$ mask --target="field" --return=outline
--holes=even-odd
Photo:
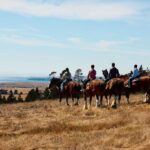
[[[0,105],[0,150],[67,150],[97,150],[104,149],[102,150],[121,149],[138,149],[145,150],[150,148],[150,105],[142,103],[143,95],[139,94],[131,96],[131,103],[129,106],[123,96],[120,107],[116,109],[107,108],[104,106],[103,108],[95,108],[95,101],[93,100],[93,105],[91,109],[87,110],[83,110],[83,99],[80,100],[79,106],[66,106],[64,99],[61,106],[57,100],[46,100],[38,101],[27,103],[28,102],[13,104],[4,104]],[[103,102],[105,106],[105,100]],[[71,99],[69,102],[71,103]]]

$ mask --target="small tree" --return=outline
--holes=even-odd
[[[36,99],[41,99],[41,94],[38,88],[37,87],[35,91],[36,97]]]
[[[28,93],[26,99],[25,100],[29,102],[29,101],[33,101],[36,100],[36,93],[34,89],[31,89]]]
[[[43,96],[44,94],[44,99],[50,99],[51,98],[49,88],[46,88],[44,91]]]
[[[142,73],[143,71],[143,66],[141,65],[139,69],[139,72]]]
[[[4,95],[2,98],[2,102],[5,103],[6,103],[6,97]]]
[[[0,103],[3,103],[2,95],[0,93]]]
[[[11,90],[7,99],[8,104],[10,101],[10,103],[15,102],[16,102],[16,97],[14,97],[14,95],[12,91]]]
[[[18,94],[18,90],[16,90],[15,89],[14,94]]]
[[[36,90],[33,89],[29,91],[27,97],[26,96],[26,101],[34,101],[38,99],[41,99],[41,93],[40,93],[38,88],[34,89]]]
[[[22,94],[20,93],[19,92],[18,101],[19,102],[23,102]]]

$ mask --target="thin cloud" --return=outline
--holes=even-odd
[[[111,41],[105,40],[101,40],[101,41],[96,43],[97,46],[102,49],[111,49],[113,47],[117,47],[115,46],[121,45],[127,43],[124,41]]]
[[[85,20],[108,20],[121,19],[133,16],[138,14],[140,10],[139,6],[133,5],[133,3],[116,3],[108,2],[110,3],[98,2],[94,1],[93,4],[90,0],[90,2],[81,2],[83,3],[75,2],[71,3],[71,2],[66,3],[62,3],[59,5],[54,4],[47,2],[49,1],[44,2],[40,1],[36,1],[18,0],[1,0],[0,3],[0,10],[5,11],[21,14],[42,17],[49,17],[66,19]]]
[[[81,38],[77,37],[71,37],[67,40],[70,42],[74,44],[81,44],[82,41]]]
[[[103,53],[107,52],[115,54],[128,54],[140,56],[150,56],[150,52],[146,50],[130,50],[132,49],[125,50],[124,47],[126,45],[135,44],[135,43],[140,41],[140,39],[138,38],[130,38],[127,40],[126,41],[104,40],[90,42],[84,39],[82,39],[79,37],[71,37],[67,39],[65,40],[67,41],[62,42],[49,39],[41,39],[33,37],[31,38],[26,38],[19,35],[14,35],[16,34],[8,36],[4,35],[1,35],[0,37],[0,41],[2,41],[4,43],[18,45],[30,47],[43,47],[54,48],[58,48],[59,50],[66,49],[73,50],[71,49],[76,49],[84,51],[92,51],[100,53],[102,52]]]
[[[0,40],[8,44],[8,43],[11,44],[26,46],[31,47],[44,47],[59,48],[66,48],[66,45],[62,44],[64,43],[52,41],[49,39],[42,39],[30,38],[26,38],[16,35],[6,36],[2,35],[4,36],[0,36]]]

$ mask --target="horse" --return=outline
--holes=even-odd
[[[78,82],[74,81],[70,80],[72,81],[68,81],[68,83],[64,86],[64,90],[62,92],[61,89],[61,85],[63,81],[59,78],[52,78],[50,81],[49,85],[49,89],[51,90],[55,88],[57,88],[59,91],[59,101],[61,104],[63,94],[66,98],[66,104],[69,105],[68,100],[69,96],[71,96],[73,103],[74,101],[74,97],[78,98],[77,99],[77,101],[78,102],[74,103],[74,105],[78,105],[79,100],[79,96],[81,92],[80,89],[81,91],[81,86]]]
[[[87,106],[87,97],[89,97],[89,105],[91,108],[92,97],[95,96],[96,96],[97,100],[96,101],[96,107],[98,107],[102,106],[103,95],[104,97],[104,94],[106,99],[107,97],[105,93],[105,85],[106,85],[104,81],[102,80],[98,80],[96,79],[91,81],[82,87],[84,87],[84,98],[85,102],[84,109],[85,109],[89,108]],[[99,101],[99,97],[100,95],[100,99]]]
[[[120,105],[121,95],[124,91],[124,83],[123,79],[118,78],[114,78],[112,79],[107,82],[105,90],[106,90],[107,95],[109,95],[108,104],[107,103],[108,107],[110,103],[110,99],[113,94],[115,98],[111,106],[112,108],[116,108],[117,106],[116,102],[118,99],[118,105]]]
[[[128,80],[124,82],[125,89],[125,93],[128,101],[129,101],[130,93],[133,92],[133,93],[138,92],[143,92],[147,93],[145,95],[145,99],[146,97],[145,101],[149,101],[150,100],[146,98],[150,97],[150,76],[142,76],[137,79],[139,80],[134,80],[133,79],[131,88],[129,88],[127,87],[128,83]]]
[[[126,81],[129,79],[130,75],[131,74],[126,74],[125,75],[121,75],[117,78],[123,79],[121,80]]]

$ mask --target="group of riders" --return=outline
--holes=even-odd
[[[63,92],[64,87],[68,82],[72,80],[71,74],[68,67],[67,69],[66,67],[65,71],[64,69],[60,75],[61,80],[63,81],[60,88]],[[105,82],[109,82],[108,81],[114,78],[118,78],[120,76],[119,71],[115,66],[115,63],[112,63],[112,67],[109,72],[107,77],[106,78]],[[132,72],[131,70],[132,74],[130,77],[128,81],[128,83],[127,87],[130,88],[131,88],[132,84],[132,81],[140,76],[140,74],[137,64],[136,65],[135,63],[134,68]],[[96,79],[96,73],[97,73],[95,69],[95,66],[93,65],[91,65],[91,68],[88,73],[87,78],[84,82],[84,86],[85,85],[89,82]]]

